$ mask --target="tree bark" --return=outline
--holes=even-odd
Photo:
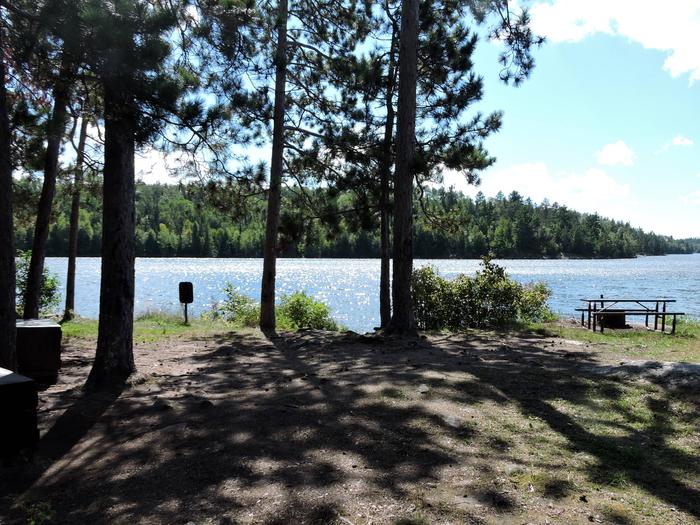
[[[411,289],[411,279],[413,268],[413,189],[415,153],[416,99],[417,76],[418,0],[403,0],[402,7],[399,59],[399,81],[395,179],[394,186],[394,239],[393,279],[392,286],[393,312],[387,331],[391,333],[404,334],[414,334],[415,330]]]
[[[0,366],[13,371],[17,371],[16,340],[15,275],[15,244],[13,222],[12,193],[12,166],[10,156],[10,141],[11,141],[6,92],[6,68],[3,53],[0,53],[0,75],[2,82],[0,86]],[[4,35],[0,24],[0,49],[4,49]]]
[[[389,324],[391,317],[390,262],[390,214],[388,208],[389,182],[388,184],[389,173],[382,173],[381,178],[380,211],[380,255],[381,259],[380,268],[380,324],[381,328],[385,328]]]
[[[135,132],[136,122],[129,83],[118,79],[106,79],[104,87],[105,136],[104,157],[102,257],[98,337],[95,360],[85,387],[92,390],[121,385],[135,369],[133,350],[134,267],[135,261],[135,187],[134,168]]]
[[[76,159],[76,165],[74,177],[69,230],[68,262],[67,273],[65,306],[63,320],[68,321],[74,318],[75,277],[77,252],[77,244],[79,228],[79,219],[81,192],[85,146],[87,134],[88,120],[84,113],[81,118],[81,124]]]
[[[69,79],[71,68],[64,52],[60,73],[53,90],[54,103],[51,117],[48,125],[47,138],[47,145],[44,161],[44,178],[38,207],[33,240],[31,258],[27,274],[27,281],[24,300],[24,319],[39,318],[43,281],[43,276],[46,242],[48,238],[52,208],[56,185],[60,147],[65,131],[67,119],[67,107],[70,101],[70,86]]]
[[[397,38],[396,30],[393,30],[390,51],[389,67],[387,73],[386,114],[385,130],[380,168],[380,255],[381,259],[380,278],[380,328],[386,328],[391,320],[390,256],[390,218],[389,201],[391,169],[392,165],[392,150],[395,112],[393,103],[395,72],[395,50]]]
[[[281,188],[283,171],[285,106],[287,63],[287,30],[288,4],[287,0],[280,0],[278,5],[277,22],[277,46],[275,60],[276,65],[272,152],[266,221],[266,231],[263,255],[264,259],[261,292],[260,328],[265,331],[273,331],[276,325],[275,308],[275,293],[276,263],[278,244],[278,233],[280,218],[281,196]]]
[[[71,72],[71,67],[64,52],[60,73],[53,90],[53,108],[49,122],[47,135],[46,150],[44,158],[44,181],[41,187],[41,194],[34,227],[34,238],[32,242],[32,255],[27,272],[27,287],[24,293],[24,319],[37,319],[41,305],[41,290],[43,285],[44,271],[44,258],[46,254],[46,241],[49,236],[49,228],[51,221],[51,210],[53,206],[53,198],[56,191],[56,178],[58,174],[58,158],[61,147],[61,142],[66,131],[66,124],[68,113],[66,109],[70,101],[70,83],[68,79]]]

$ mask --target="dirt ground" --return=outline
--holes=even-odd
[[[138,373],[123,391],[97,396],[84,396],[81,387],[89,370],[95,342],[79,339],[66,341],[60,382],[40,393],[41,444],[33,463],[0,468],[0,525],[14,523],[317,524],[570,523],[700,523],[700,393],[693,370],[682,370],[679,377],[639,374],[601,346],[513,333],[433,335],[414,340],[381,339],[354,334],[302,333],[269,338],[251,330],[208,338],[179,337],[135,347]]]

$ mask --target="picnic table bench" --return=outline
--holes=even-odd
[[[574,309],[581,314],[581,325],[586,326],[594,331],[599,327],[602,334],[605,327],[612,328],[624,328],[626,324],[626,316],[645,316],[645,327],[650,328],[649,321],[650,316],[654,318],[653,330],[659,330],[659,324],[661,332],[666,332],[666,321],[667,317],[671,318],[671,334],[675,333],[677,318],[686,313],[668,310],[668,304],[675,303],[675,299],[664,298],[642,299],[606,299],[601,294],[600,298],[580,300],[588,306]]]

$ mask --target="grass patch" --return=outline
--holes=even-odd
[[[182,317],[174,313],[155,311],[149,311],[138,316],[134,321],[134,342],[143,343],[158,341],[164,338],[185,335],[206,335],[224,332],[231,330],[231,325],[221,320],[215,320],[204,317],[190,319],[190,323],[185,325]],[[93,319],[77,318],[62,324],[63,336],[68,338],[89,339],[96,339],[98,334],[98,321]]]
[[[608,503],[602,506],[601,511],[604,517],[612,523],[619,525],[632,525],[638,522],[627,507],[620,503],[614,502],[612,503]]]
[[[677,324],[676,333],[672,335],[647,330],[643,327],[636,327],[629,329],[607,329],[604,333],[594,332],[583,327],[565,322],[534,323],[526,326],[527,330],[541,336],[576,340],[598,345],[605,345],[609,351],[640,359],[648,359],[670,361],[700,362],[700,322],[694,320],[682,319]]]

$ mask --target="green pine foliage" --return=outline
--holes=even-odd
[[[476,258],[489,254],[503,258],[585,257],[607,258],[696,252],[700,247],[699,240],[680,240],[645,232],[628,224],[603,218],[595,214],[582,214],[557,204],[535,204],[515,193],[507,197],[486,198],[479,194],[473,199],[451,190],[437,189],[425,192],[425,209],[416,209],[414,246],[416,258]],[[213,203],[209,195],[196,185],[153,185],[139,184],[137,188],[137,256],[149,257],[261,257],[264,234],[265,204],[263,196],[246,199],[246,213],[234,215],[219,202]],[[379,257],[379,233],[372,221],[359,225],[352,215],[341,215],[312,220],[289,213],[283,217],[281,232],[281,255],[287,257]],[[80,216],[78,251],[80,256],[100,256],[101,212],[98,190],[85,193]],[[66,256],[70,205],[70,190],[67,184],[59,183],[54,219],[47,246],[48,256]],[[16,234],[18,249],[25,250],[31,246],[33,227],[31,215],[18,206],[16,210]],[[38,181],[30,182],[16,180],[26,205],[39,190]],[[339,209],[348,208],[354,197],[342,192],[331,197]],[[296,197],[287,190],[282,197],[292,202]]]

